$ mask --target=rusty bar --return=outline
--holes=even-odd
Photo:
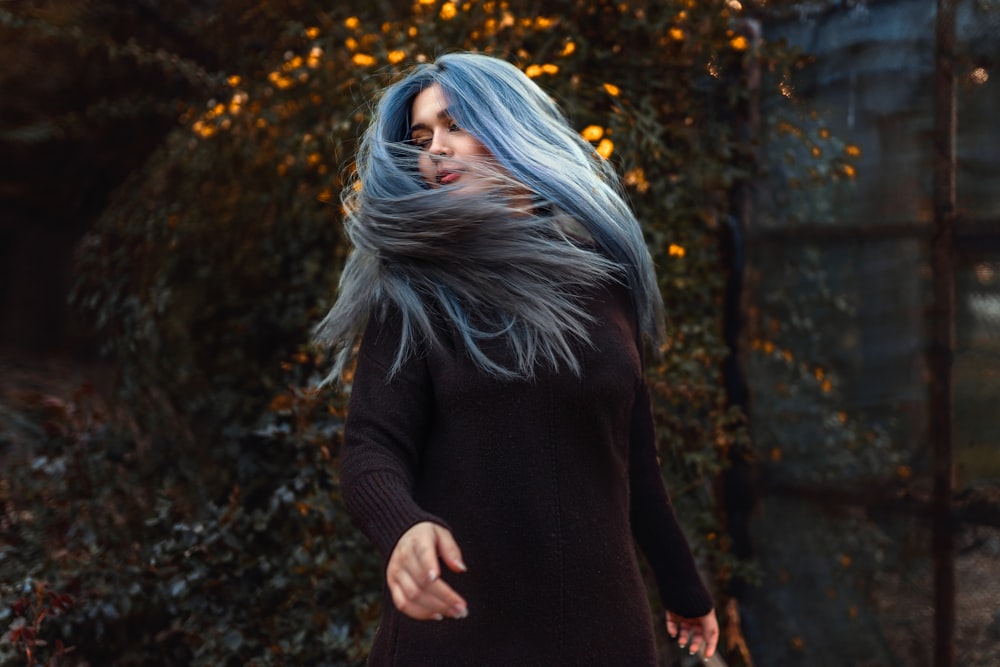
[[[770,496],[779,496],[811,503],[834,513],[846,509],[875,510],[879,512],[914,517],[924,520],[932,520],[934,508],[933,495],[905,488],[898,484],[898,480],[887,480],[882,487],[864,490],[853,490],[840,485],[803,484],[784,481],[779,472],[758,469],[755,481],[755,491]],[[953,526],[980,526],[1000,528],[1000,489],[994,488],[967,490],[954,499],[951,508]]]
[[[917,239],[917,240],[929,241],[938,229],[932,220],[930,223],[918,222],[834,224],[826,223],[809,223],[790,226],[758,227],[749,231],[746,240],[749,245],[813,242],[821,243],[832,242],[849,242]],[[1000,218],[967,219],[957,214],[952,217],[955,241],[966,240],[978,241],[980,236],[991,237],[995,235],[995,230],[1000,229]]]
[[[755,228],[748,237],[748,242],[755,244],[763,243],[836,242],[846,242],[917,239],[929,239],[932,233],[932,225],[920,222],[901,222],[893,223],[855,224],[851,225],[835,224],[805,224],[767,228]]]
[[[931,282],[932,302],[929,314],[930,343],[927,350],[927,366],[929,374],[929,435],[931,446],[933,484],[932,510],[934,577],[934,667],[955,667],[955,552],[952,508],[953,492],[953,458],[952,435],[953,404],[952,361],[954,345],[954,233],[956,209],[956,135],[957,127],[955,58],[956,26],[956,0],[937,0],[935,47],[933,156],[933,183],[934,229],[931,239]]]

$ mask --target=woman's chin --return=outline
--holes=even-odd
[[[460,178],[450,183],[440,185],[440,189],[454,195],[463,197],[487,194],[497,190],[496,184],[489,184],[473,179]]]

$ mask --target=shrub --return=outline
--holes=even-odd
[[[118,665],[353,664],[364,659],[378,614],[379,562],[349,523],[339,501],[336,470],[343,398],[310,389],[323,362],[307,345],[310,328],[329,305],[344,253],[337,200],[371,96],[399,69],[449,49],[472,48],[510,57],[549,90],[599,152],[620,167],[657,262],[670,324],[662,362],[650,369],[668,476],[696,547],[719,561],[726,549],[702,549],[721,533],[710,483],[742,436],[742,414],[729,406],[720,369],[728,350],[721,335],[722,295],[726,274],[717,248],[733,189],[755,172],[752,147],[738,132],[737,117],[749,91],[743,77],[747,59],[770,57],[735,30],[737,14],[724,3],[632,3],[564,1],[548,4],[552,14],[536,16],[517,3],[418,1],[402,19],[377,22],[343,8],[316,15],[312,26],[289,20],[277,33],[286,52],[280,61],[231,73],[225,93],[189,110],[153,157],[118,190],[105,214],[80,246],[75,302],[92,318],[119,370],[115,415],[104,409],[83,420],[89,399],[82,394],[28,424],[50,427],[3,489],[5,549],[0,563],[2,603],[17,629],[37,623],[29,603],[54,591],[60,612],[39,622],[33,657]],[[7,636],[5,660],[27,648],[23,632]]]

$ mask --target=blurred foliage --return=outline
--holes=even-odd
[[[119,394],[111,411],[85,391],[65,402],[27,401],[17,435],[38,443],[0,490],[4,547],[0,547],[0,621],[12,623],[0,654],[11,665],[32,649],[26,664],[209,665],[352,664],[362,662],[377,620],[380,563],[351,525],[339,504],[336,467],[343,398],[311,389],[325,362],[308,345],[310,327],[330,304],[344,252],[338,197],[373,95],[402,69],[448,50],[473,49],[508,57],[549,91],[596,150],[619,166],[658,267],[668,315],[668,341],[649,371],[666,475],[690,537],[723,591],[729,576],[748,573],[730,554],[714,483],[734,452],[749,452],[743,414],[728,398],[720,370],[728,351],[721,326],[727,271],[719,242],[736,191],[760,175],[756,144],[746,127],[756,68],[783,72],[795,55],[756,39],[737,2],[554,0],[538,15],[534,3],[420,0],[405,9],[384,3],[346,2],[331,10],[313,2],[218,3],[88,4],[56,14],[19,2],[0,12],[0,30],[72,46],[123,82],[104,103],[52,122],[61,128],[115,118],[123,110],[152,109],[180,120],[149,160],[120,187],[101,219],[80,245],[75,303],[93,323],[117,366]],[[142,85],[152,67],[158,81],[185,81],[176,88]],[[132,36],[138,25],[162,45],[151,49]],[[50,590],[64,603],[38,621]]]
[[[762,471],[785,484],[822,485],[843,490],[905,485],[913,473],[909,459],[915,455],[911,444],[890,430],[892,424],[866,413],[864,401],[844,399],[851,391],[844,386],[857,353],[846,344],[862,337],[862,325],[858,323],[857,292],[866,288],[861,284],[851,289],[843,284],[844,260],[855,256],[813,244],[799,244],[789,247],[758,249],[757,262],[767,269],[767,276],[754,276],[757,301],[753,309],[748,369],[761,391],[754,407],[757,420],[754,435],[757,446],[766,448]],[[831,320],[840,323],[836,328],[822,326]]]
[[[28,420],[14,432],[8,426],[4,438],[30,437],[38,447],[1,489],[3,545],[0,549],[0,618],[11,627],[0,648],[3,664],[23,664],[24,651],[33,648],[35,664],[74,664],[255,665],[301,664],[328,665],[358,663],[371,639],[377,614],[378,571],[341,508],[332,462],[342,416],[342,405],[314,391],[291,391],[276,398],[266,427],[241,433],[225,470],[199,468],[180,458],[170,442],[146,440],[119,428],[94,390],[82,387],[67,400],[36,396],[6,397]],[[58,605],[39,618],[46,593]],[[304,385],[308,359],[295,371]]]

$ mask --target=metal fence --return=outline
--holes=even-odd
[[[770,173],[744,216],[746,256],[742,358],[748,380],[757,492],[749,527],[761,579],[742,598],[744,628],[756,664],[767,666],[996,666],[1000,662],[1000,189],[1000,3],[993,0],[889,0],[819,5],[765,21],[763,36],[799,45],[814,62],[797,82],[776,80],[766,84],[760,105],[760,134]],[[804,112],[794,117],[768,102],[767,87],[799,97]],[[823,177],[805,185],[797,175],[812,168]]]

